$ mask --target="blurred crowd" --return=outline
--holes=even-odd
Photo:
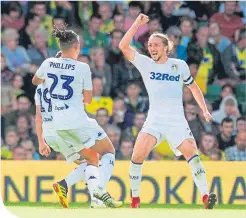
[[[37,2],[19,1],[1,1],[1,49],[1,155],[2,159],[25,160],[64,160],[63,156],[59,153],[52,152],[48,158],[42,157],[38,152],[38,142],[35,127],[35,114],[34,95],[36,87],[31,84],[31,79],[38,68],[46,58],[53,57],[59,49],[58,42],[52,35],[53,25],[60,27],[66,24],[80,36],[81,50],[78,60],[89,64],[91,68],[93,81],[93,99],[91,104],[86,106],[86,110],[89,116],[95,118],[108,135],[116,149],[116,160],[130,160],[134,146],[134,142],[145,121],[149,107],[148,96],[139,72],[130,62],[125,59],[118,47],[120,40],[140,13],[146,13],[150,18],[149,23],[141,26],[131,43],[133,47],[142,53],[148,55],[147,42],[150,35],[157,31],[165,32],[175,45],[169,57],[181,59],[186,61],[193,76],[203,92],[207,102],[207,106],[213,117],[213,121],[209,123],[205,122],[201,111],[188,88],[184,86],[184,109],[186,117],[198,146],[200,155],[202,160],[213,160],[246,161],[246,98],[246,2],[191,1],[161,2],[157,1],[141,2],[135,1],[131,2],[118,0],[110,2],[41,1]],[[175,157],[169,147],[168,142],[164,141],[152,151],[149,160],[173,160],[184,159]]]

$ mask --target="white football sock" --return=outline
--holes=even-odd
[[[193,179],[196,185],[202,196],[202,197],[207,194],[209,194],[207,182],[206,177],[206,173],[204,168],[202,164],[198,155],[194,155],[188,162],[191,167],[192,171]]]
[[[115,159],[115,155],[111,153],[107,153],[102,156],[99,166],[99,187],[104,191],[106,191],[106,187],[111,177],[113,171]]]
[[[98,183],[99,177],[98,167],[93,165],[87,165],[85,172],[85,178],[89,192],[90,192],[91,200],[92,201],[97,201],[97,199],[93,196],[94,190],[98,187]]]
[[[130,165],[130,187],[132,195],[132,197],[139,197],[140,187],[142,175],[142,164],[138,164],[131,162]]]
[[[82,163],[78,166],[69,174],[65,180],[67,184],[67,186],[68,188],[80,181],[82,180],[85,184],[86,183],[85,180],[85,171],[87,164],[87,162],[84,162]]]

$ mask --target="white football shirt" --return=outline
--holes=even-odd
[[[36,105],[40,105],[40,109],[42,118],[42,123],[43,135],[46,136],[52,136],[54,131],[53,124],[52,108],[50,95],[47,87],[45,87],[45,82],[37,86],[34,99],[35,99],[35,103]]]
[[[183,101],[183,84],[189,85],[193,83],[193,79],[191,75],[187,64],[183,60],[168,58],[165,64],[158,64],[152,59],[144,55],[141,55],[136,51],[134,60],[132,62],[134,66],[138,69],[141,74],[149,96],[150,108],[149,107],[148,117],[153,117],[153,119],[158,119],[163,117],[166,121],[169,117],[171,121],[178,121],[181,117],[184,118]]]
[[[45,79],[46,84],[48,89],[50,93],[52,106],[53,123],[55,130],[60,130],[75,129],[87,126],[88,117],[84,109],[82,90],[92,90],[91,72],[88,64],[84,63],[68,58],[49,58],[44,61],[38,70],[36,74],[40,79]]]

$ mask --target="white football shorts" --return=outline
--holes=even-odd
[[[194,139],[193,135],[185,118],[185,117],[182,118],[178,121],[172,122],[171,119],[167,119],[166,122],[162,118],[158,119],[152,119],[148,116],[145,122],[141,131],[149,134],[153,136],[157,139],[157,143],[156,146],[163,141],[166,140],[170,146],[170,147],[176,156],[178,156],[182,155],[180,151],[177,149],[185,139]]]
[[[93,119],[89,119],[88,125],[86,127],[76,129],[62,130],[57,130],[56,132],[58,135],[63,141],[63,142],[62,146],[59,146],[60,150],[60,151],[65,157],[68,162],[71,163],[80,158],[79,152],[83,149],[85,148],[89,148],[95,145],[96,144],[96,140],[101,140],[108,136],[106,135],[104,130],[98,125],[97,121]]]

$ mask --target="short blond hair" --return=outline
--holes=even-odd
[[[12,28],[8,28],[4,30],[2,34],[2,38],[4,45],[7,41],[11,40],[14,40],[19,38],[19,34],[18,34],[17,30],[16,30]]]
[[[167,35],[160,32],[155,32],[148,38],[155,37],[160,38],[165,46],[167,46],[168,50],[167,48],[167,55],[169,55],[171,51],[172,50],[174,45],[173,41],[171,41]]]

